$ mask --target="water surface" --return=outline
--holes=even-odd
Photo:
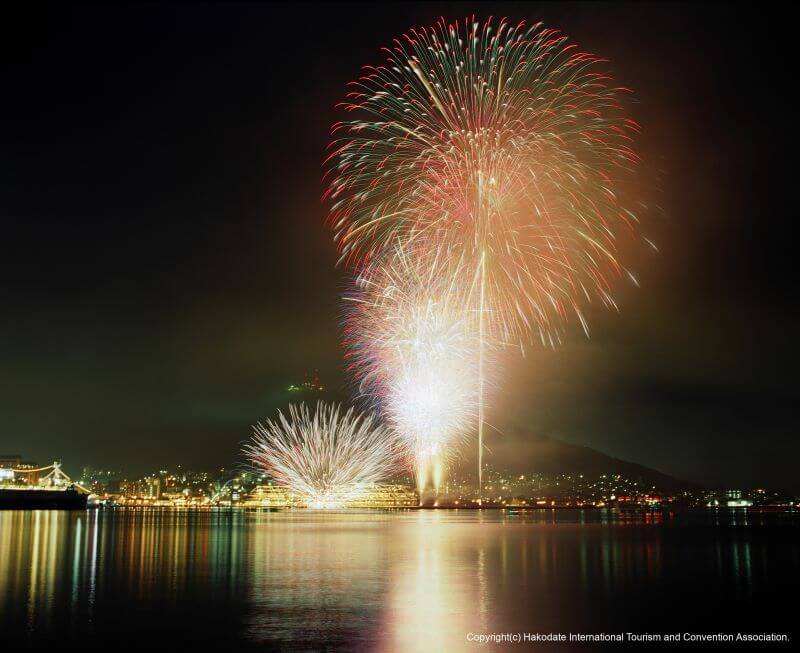
[[[130,509],[86,512],[0,511],[0,631],[4,640],[36,647],[57,642],[108,645],[120,640],[145,646],[233,644],[242,649],[274,650],[470,651],[521,648],[510,645],[481,645],[467,640],[468,633],[506,632],[721,631],[796,632],[794,596],[800,576],[797,516],[734,512],[625,516],[596,511],[537,511],[517,516],[498,511],[314,512],[183,511]],[[584,650],[588,647],[568,644],[554,647],[561,651]]]

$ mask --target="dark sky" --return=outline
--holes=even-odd
[[[658,181],[647,231],[661,252],[635,256],[642,289],[622,289],[619,314],[594,313],[591,341],[573,329],[559,351],[532,350],[496,379],[491,420],[502,430],[521,426],[703,483],[797,485],[797,326],[794,222],[796,214],[794,60],[790,18],[765,4],[745,11],[726,6],[566,4],[370,5],[32,6],[8,10],[0,26],[0,272],[0,449],[43,461],[61,458],[74,473],[85,463],[139,472],[177,463],[196,468],[232,464],[253,423],[287,401],[286,386],[316,367],[335,396],[347,393],[339,344],[338,297],[344,283],[324,221],[320,177],[329,125],[339,117],[333,107],[362,64],[381,62],[380,47],[411,26],[474,13],[545,22],[561,29],[585,48],[610,58],[616,78],[637,91],[632,113],[645,127],[639,149]]]

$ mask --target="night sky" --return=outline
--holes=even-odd
[[[397,4],[389,5],[36,7],[8,9],[0,27],[2,95],[0,101],[0,451],[46,462],[59,457],[73,475],[86,463],[138,473],[176,464],[202,469],[234,464],[250,426],[287,402],[286,386],[317,368],[332,397],[348,396],[340,343],[338,296],[346,283],[323,219],[321,164],[343,88],[363,64],[383,61],[379,49],[409,27],[474,13],[545,22],[573,37],[582,47],[610,58],[616,78],[637,92],[631,114],[645,127],[639,148],[653,182],[645,231],[661,252],[635,252],[634,263],[642,288],[622,287],[619,314],[591,312],[592,338],[573,328],[558,351],[531,349],[496,381],[491,422],[506,433],[490,461],[502,467],[507,452],[525,455],[523,429],[583,445],[687,479],[708,483],[798,487],[797,326],[794,222],[796,214],[794,60],[789,18],[764,5],[743,12],[730,7],[695,8],[683,5]]]

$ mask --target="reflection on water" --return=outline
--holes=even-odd
[[[781,597],[781,590],[794,590],[800,575],[796,517],[722,512],[666,516],[619,516],[609,512],[538,511],[518,516],[495,511],[321,512],[306,511],[249,513],[234,511],[184,512],[140,509],[101,512],[0,511],[0,630],[5,638],[35,644],[124,634],[128,641],[235,642],[242,647],[395,651],[474,651],[480,646],[467,641],[467,633],[580,631],[592,632],[628,629],[762,630],[791,628],[790,607]]]
[[[0,624],[17,637],[23,622],[28,637],[34,640],[60,635],[91,633],[104,628],[97,620],[98,615],[111,622],[125,619],[140,602],[175,604],[205,592],[233,595],[239,591],[242,558],[241,541],[244,525],[243,515],[238,513],[131,511],[104,512],[6,511],[0,514]],[[157,625],[159,630],[167,630],[167,622]]]
[[[380,608],[381,597],[385,594],[389,579],[376,571],[390,565],[390,544],[385,531],[391,519],[391,514],[301,512],[290,513],[256,513],[250,516],[248,556],[251,573],[248,583],[248,611],[246,639],[309,645],[327,641],[331,645],[346,646],[369,640],[370,632],[363,632]]]
[[[473,520],[461,521],[465,514],[421,511],[411,514],[396,526],[397,535],[393,539],[393,556],[389,568],[389,588],[380,619],[382,634],[379,651],[452,651],[456,643],[465,643],[465,632],[486,629],[488,611],[485,548],[481,542],[483,533]]]

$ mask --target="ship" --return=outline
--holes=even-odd
[[[37,510],[41,509],[56,510],[84,510],[87,506],[88,494],[81,491],[73,485],[65,488],[15,487],[0,487],[0,509],[25,510]]]
[[[46,467],[36,467],[32,464],[8,468],[4,467],[0,469],[3,473],[0,479],[12,482],[9,484],[0,484],[0,509],[25,510],[82,510],[86,509],[90,491],[73,481],[61,468],[61,463],[57,461]],[[49,470],[49,473],[39,480],[40,473]],[[18,457],[13,457],[18,464]]]

